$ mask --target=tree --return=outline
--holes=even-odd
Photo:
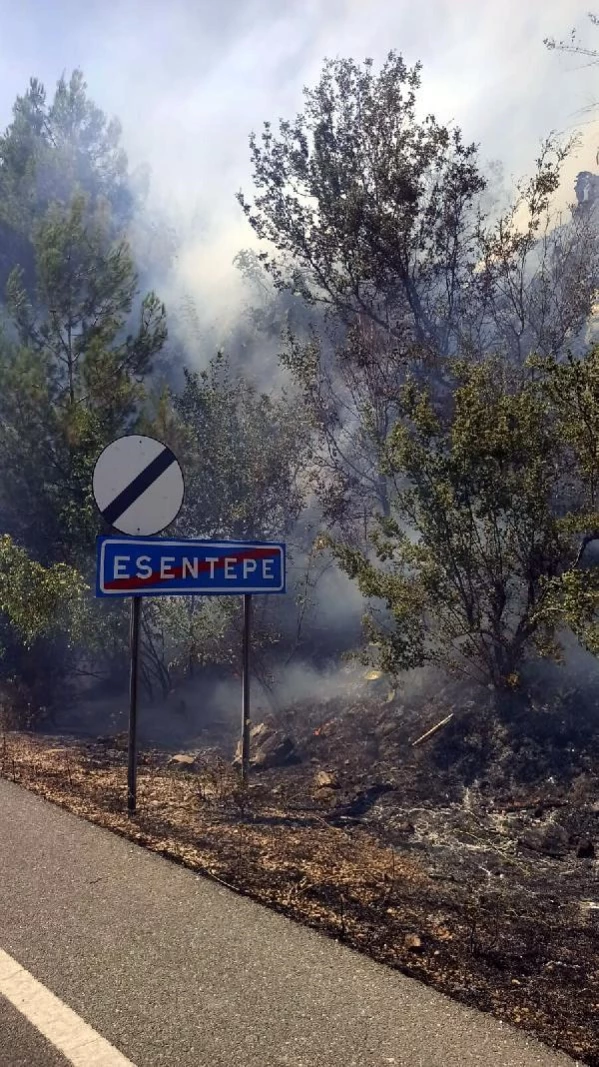
[[[155,398],[155,411],[148,411],[145,427],[174,449],[185,472],[185,500],[174,530],[183,536],[216,539],[284,539],[295,530],[308,491],[306,473],[310,452],[311,429],[302,409],[288,395],[271,396],[258,390],[247,378],[232,370],[228,357],[219,352],[202,373],[184,369],[184,386],[180,393],[169,390]],[[224,597],[216,602],[209,598],[161,599],[147,604],[144,612],[146,643],[146,675],[166,691],[176,678],[193,674],[198,666],[208,663],[226,664],[238,656],[240,645],[239,598]],[[253,614],[253,643],[254,671],[265,679],[264,653],[279,639],[277,607],[266,597],[256,603]]]
[[[553,209],[553,199],[560,186],[563,164],[576,142],[572,140],[563,145],[550,138],[544,144],[532,177],[519,183],[511,204],[496,220],[478,227],[479,260],[465,293],[459,339],[461,353],[470,357],[494,353],[523,368],[532,354],[565,356],[570,349],[584,350],[588,322],[593,309],[599,278],[599,265],[597,221],[594,215],[573,210],[565,217]]]
[[[429,662],[492,684],[499,693],[517,685],[520,667],[535,651],[556,652],[556,632],[563,617],[554,608],[554,587],[571,568],[575,555],[574,531],[587,522],[589,501],[580,466],[572,468],[573,455],[547,381],[530,373],[526,380],[505,362],[494,359],[472,364],[464,361],[454,364],[455,384],[451,412],[444,418],[437,413],[426,390],[410,382],[401,392],[402,417],[390,435],[384,459],[386,474],[396,482],[391,518],[382,521],[373,541],[375,556],[343,544],[334,545],[335,556],[367,597],[385,605],[380,619],[376,610],[367,619],[367,631],[384,669],[395,672]],[[583,436],[573,412],[561,408],[572,440]],[[570,474],[571,493],[564,497],[564,483]],[[588,357],[588,368],[596,364],[596,354]]]
[[[53,206],[37,227],[34,238],[36,290],[30,299],[18,266],[9,276],[7,308],[13,335],[12,341],[7,337],[0,353],[1,398],[0,453],[3,462],[0,480],[0,511],[6,531],[13,534],[42,561],[82,562],[87,559],[98,524],[90,494],[93,463],[107,441],[135,426],[143,396],[142,384],[166,338],[165,308],[152,292],[138,302],[137,279],[126,242],[112,240],[109,214],[101,206],[91,209],[88,200],[78,195],[68,207]],[[138,303],[134,326],[134,301]]]
[[[576,29],[571,29],[568,40],[557,41],[554,37],[546,37],[543,42],[549,50],[557,50],[563,52],[577,55],[581,55],[594,61],[599,60],[599,53],[596,49],[591,49],[581,43],[577,35]],[[599,26],[599,17],[592,13],[588,13],[587,18],[595,27]]]
[[[58,82],[53,100],[48,102],[45,87],[32,77],[27,93],[17,98],[13,108],[13,120],[0,140],[0,283],[3,290],[7,274],[16,262],[24,269],[26,283],[30,283],[33,255],[31,245],[34,228],[52,203],[67,206],[76,193],[85,193],[94,208],[101,200],[109,204],[114,235],[122,231],[131,218],[135,202],[129,181],[126,156],[120,143],[121,130],[118,122],[109,120],[87,97],[86,86],[81,71],[75,69],[68,82],[63,76]]]
[[[361,66],[350,60],[327,61],[317,88],[305,91],[305,110],[292,121],[280,121],[277,135],[267,122],[260,140],[250,137],[256,194],[252,204],[241,193],[238,198],[259,240],[268,246],[257,258],[278,288],[298,294],[312,309],[324,308],[328,314],[310,330],[290,328],[282,357],[298,383],[319,434],[318,486],[328,519],[365,538],[373,510],[389,515],[389,482],[381,473],[380,456],[386,439],[399,416],[397,398],[409,372],[430,387],[431,402],[440,408],[450,403],[451,387],[448,360],[458,356],[475,361],[495,353],[523,369],[530,353],[560,353],[581,344],[599,279],[596,225],[590,216],[556,219],[552,206],[569,146],[547,141],[530,179],[520,184],[506,211],[485,214],[481,198],[487,187],[474,144],[465,144],[460,131],[439,124],[433,116],[417,119],[420,66],[409,69],[393,51],[377,75],[370,60]]]
[[[550,626],[567,625],[585,647],[595,655],[599,654],[599,571],[594,553],[599,532],[599,346],[593,346],[583,360],[569,359],[562,364],[553,357],[535,361],[535,365],[543,374],[543,387],[556,415],[556,426],[567,460],[563,470],[564,526],[572,536],[578,538],[578,550],[572,564],[559,575],[547,580],[540,618]]]
[[[464,145],[460,130],[443,127],[430,114],[420,123],[416,116],[417,92],[420,86],[420,65],[408,69],[401,56],[391,51],[378,77],[369,59],[361,67],[351,60],[326,61],[318,87],[305,91],[305,110],[293,122],[280,121],[278,138],[267,121],[259,143],[254,134],[250,140],[256,195],[253,205],[241,194],[237,197],[258,238],[271,244],[279,256],[263,252],[259,257],[281,287],[299,292],[310,303],[321,301],[350,323],[360,311],[400,343],[403,353],[417,346],[427,354],[449,353],[463,274],[469,275],[475,263],[473,206],[486,183],[478,168],[475,145]]]
[[[220,353],[203,373],[185,371],[185,384],[181,394],[171,396],[176,422],[165,432],[176,435],[175,445],[186,470],[186,498],[178,526],[186,536],[241,539],[246,538],[264,539],[284,537],[294,525],[302,509],[307,486],[302,478],[309,454],[310,428],[300,407],[286,394],[276,398],[260,392],[246,378],[232,374],[229,361]]]
[[[84,629],[85,610],[84,597],[87,588],[78,571],[61,563],[47,568],[30,559],[24,549],[16,545],[7,534],[0,536],[0,613],[5,616],[22,640],[25,646],[30,647],[39,638],[64,634],[70,642],[81,640]]]
[[[76,70],[69,80],[61,77],[52,101],[36,79],[15,103],[12,122],[0,140],[0,287],[6,291],[0,346],[0,522],[14,546],[23,580],[14,587],[21,597],[25,580],[41,591],[30,605],[23,604],[24,618],[33,619],[34,603],[49,601],[52,582],[65,566],[84,586],[91,577],[94,538],[103,528],[91,496],[93,465],[104,445],[113,438],[143,426],[153,433],[148,383],[156,390],[166,338],[166,311],[154,293],[142,294],[126,232],[143,251],[144,269],[151,270],[156,236],[169,254],[173,252],[173,234],[134,217],[134,210],[145,194],[144,175],[129,176],[118,123],[109,121],[88,97],[82,74]],[[122,665],[127,628],[122,604],[95,605],[88,615],[81,645],[66,639],[67,624],[40,630],[30,648],[13,603],[10,611],[0,606],[0,628],[7,651],[1,673],[32,678],[48,696],[71,670],[105,667],[113,677]],[[164,617],[157,626],[154,611],[145,611],[142,674],[147,685],[168,685],[169,670],[176,670],[184,648],[185,621],[162,604]],[[204,630],[199,619],[190,618],[186,639],[199,663],[206,654],[206,636],[212,628],[217,646],[218,619],[207,611]],[[56,620],[64,618],[56,601]],[[73,607],[79,602],[72,587]]]
[[[94,538],[103,528],[92,498],[92,472],[99,453],[110,440],[136,427],[145,403],[144,383],[166,338],[165,308],[153,293],[140,297],[133,262],[126,241],[114,239],[112,220],[106,202],[92,203],[79,193],[65,207],[54,203],[33,229],[33,285],[26,286],[22,269],[16,266],[8,277],[5,334],[0,340],[0,512],[3,530],[16,540],[34,577],[45,567],[51,577],[57,566],[68,565],[84,584],[92,578]],[[76,645],[66,639],[64,629],[40,633],[33,649],[27,650],[15,613],[6,613],[3,633],[8,651],[2,668],[38,687],[46,707],[59,690],[65,700],[65,679],[92,656],[114,669],[114,635],[118,635],[122,652],[127,638],[120,604],[89,611],[84,638]]]
[[[139,330],[116,343],[128,320],[136,293],[137,279],[128,245],[124,240],[113,241],[110,234],[110,214],[98,207],[90,214],[86,198],[79,194],[65,209],[54,204],[36,229],[34,246],[37,282],[37,302],[33,307],[22,283],[22,270],[17,267],[11,273],[7,287],[8,309],[18,330],[19,340],[42,354],[52,370],[55,393],[58,403],[66,398],[71,406],[78,402],[101,404],[108,386],[111,397],[131,387],[132,380],[143,378],[151,367],[151,360],[166,340],[164,308],[152,293],[142,301]],[[121,403],[125,410],[130,402],[124,396]]]
[[[85,587],[93,565],[93,543],[102,527],[91,497],[92,468],[100,451],[111,438],[136,427],[145,403],[145,384],[166,340],[165,309],[153,293],[141,295],[130,248],[123,237],[144,190],[132,186],[117,122],[109,121],[88,97],[82,74],[76,70],[69,79],[61,78],[51,100],[38,80],[32,78],[28,91],[16,99],[11,123],[0,140],[0,291],[4,297],[0,338],[0,522],[15,548],[11,559],[17,596],[31,583],[31,596],[22,603],[23,618],[31,619],[36,603],[46,603],[62,566]],[[40,702],[47,704],[57,683],[63,700],[65,675],[93,658],[114,664],[115,642],[123,649],[126,634],[120,605],[98,606],[86,616],[85,639],[78,643],[68,638],[67,601],[80,602],[72,584],[64,589],[64,603],[56,601],[56,627],[41,630],[29,644],[15,606],[2,606],[0,629],[6,651],[1,673],[39,686]]]
[[[144,645],[141,664],[143,679],[148,690],[158,689],[164,695],[173,690],[178,682],[185,678],[193,678],[199,668],[209,665],[226,666],[238,660],[240,646],[237,623],[238,607],[237,598],[227,597],[164,597],[146,601],[143,622]]]
[[[40,709],[49,709],[57,697],[65,705],[69,687],[65,685],[65,671],[67,663],[72,667],[84,642],[90,644],[92,628],[88,587],[77,570],[60,563],[47,568],[32,560],[25,550],[5,534],[0,537],[0,673],[4,711],[9,702],[12,721],[30,726],[39,719]]]

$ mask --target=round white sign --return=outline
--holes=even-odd
[[[107,523],[120,532],[131,535],[148,536],[159,533],[172,523],[180,511],[184,494],[184,482],[181,469],[172,451],[159,441],[145,436],[133,435],[120,438],[106,447],[96,463],[93,478],[93,491],[97,506]]]

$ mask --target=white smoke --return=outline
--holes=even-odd
[[[163,213],[177,227],[182,245],[171,273],[162,280],[163,295],[174,304],[183,290],[194,296],[203,322],[213,323],[215,342],[226,333],[237,312],[240,298],[239,280],[232,262],[236,250],[252,242],[248,225],[233,197],[239,187],[251,188],[247,136],[265,121],[292,116],[302,107],[302,86],[316,82],[324,56],[372,57],[380,64],[391,47],[401,51],[409,63],[424,60],[422,107],[463,126],[467,138],[480,141],[484,158],[502,158],[508,177],[530,171],[540,143],[551,130],[569,130],[582,121],[581,110],[594,101],[594,71],[572,58],[545,50],[544,36],[565,37],[573,24],[585,31],[585,9],[574,0],[548,0],[543,6],[507,0],[501,5],[484,5],[475,0],[431,0],[417,9],[383,0],[291,0],[283,5],[270,0],[227,0],[217,5],[207,0],[174,0],[166,6],[158,0],[115,0],[85,5],[66,0],[47,5],[37,0],[24,0],[16,6],[0,0],[0,125],[7,123],[16,93],[23,92],[31,75],[39,76],[51,92],[60,73],[82,66],[93,98],[105,111],[122,119],[125,143],[132,165],[149,164],[151,171],[150,211]],[[583,147],[566,178],[570,189],[575,171],[594,166],[597,127],[583,126]]]

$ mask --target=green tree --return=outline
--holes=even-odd
[[[126,157],[120,142],[121,131],[118,122],[109,119],[89,100],[81,71],[75,70],[68,81],[63,77],[59,80],[53,99],[48,101],[46,91],[38,79],[32,78],[27,93],[17,98],[13,108],[13,120],[0,140],[0,281],[2,290],[8,272],[17,262],[24,269],[27,283],[33,282],[33,231],[52,203],[68,205],[76,192],[85,192],[94,207],[101,200],[110,206],[114,233],[121,232],[132,216],[134,201],[129,180]]]
[[[552,609],[554,584],[571,569],[576,552],[575,530],[588,521],[588,501],[577,469],[568,495],[564,497],[566,475],[573,473],[572,455],[544,379],[530,374],[525,381],[507,364],[495,359],[473,365],[463,361],[454,365],[455,386],[450,413],[444,417],[435,410],[427,390],[410,383],[401,392],[402,419],[390,434],[384,458],[386,472],[395,485],[391,518],[382,521],[374,540],[374,555],[338,543],[334,549],[339,562],[376,606],[367,620],[367,632],[384,668],[393,672],[430,662],[489,683],[500,692],[517,684],[523,662],[538,651],[556,653],[556,634],[562,617]],[[571,436],[579,434],[574,413],[567,416]]]
[[[81,71],[67,79],[61,77],[52,100],[35,78],[13,107],[13,120],[0,140],[0,288],[5,297],[0,338],[0,520],[14,552],[7,559],[7,576],[14,570],[13,599],[5,582],[5,603],[0,604],[0,639],[6,650],[1,667],[2,677],[22,680],[47,705],[57,685],[64,699],[67,672],[105,665],[113,674],[127,641],[123,605],[93,605],[83,587],[90,583],[95,535],[102,529],[91,495],[92,471],[99,452],[110,439],[136,428],[144,410],[146,386],[166,341],[165,309],[153,293],[142,295],[130,247],[124,239],[144,191],[140,183],[134,188],[120,141],[120,124],[108,120],[88,97]],[[76,610],[82,599],[88,612],[80,643],[72,638],[68,610]],[[45,606],[54,604],[55,625],[42,625]]]
[[[18,634],[25,646],[30,647],[38,638],[63,635],[71,642],[80,641],[84,632],[86,615],[85,598],[86,586],[77,570],[60,563],[48,568],[30,559],[26,551],[15,544],[9,536],[5,534],[0,537],[0,610]]]
[[[64,683],[68,663],[72,667],[79,657],[82,647],[90,644],[92,632],[92,612],[86,584],[77,569],[61,564],[45,567],[30,558],[25,550],[5,534],[0,537],[0,682],[4,712],[10,708],[9,720],[16,725],[32,725],[57,699],[64,705],[70,696],[70,686]]]
[[[233,370],[228,359],[220,352],[203,372],[185,371],[182,392],[165,394],[158,399],[156,412],[147,426],[173,447],[185,470],[185,501],[175,528],[182,536],[221,539],[292,539],[308,493],[307,472],[310,461],[312,429],[302,407],[286,394],[271,396],[260,391],[240,373]],[[207,662],[228,663],[239,656],[240,640],[239,598],[224,597],[218,604],[207,599],[158,600],[146,606],[145,621],[149,648],[148,671],[163,689]],[[265,680],[266,672],[265,652],[279,640],[280,612],[290,612],[286,605],[267,603],[279,598],[258,598],[253,612],[253,646],[254,668]]]
[[[8,333],[0,355],[1,398],[0,453],[3,468],[0,480],[0,504],[5,530],[15,536],[39,558],[48,561],[80,561],[87,557],[98,525],[91,499],[92,467],[102,447],[112,438],[135,426],[144,394],[143,383],[166,339],[165,308],[152,292],[139,301],[135,271],[126,242],[112,240],[109,214],[101,207],[91,208],[81,195],[65,208],[54,205],[36,229],[34,237],[36,290],[30,299],[18,267],[9,277],[7,310],[13,337]]]
[[[565,455],[561,490],[563,498],[563,527],[578,541],[576,557],[567,569],[547,581],[540,618],[551,626],[568,625],[583,645],[595,654],[599,654],[599,569],[592,552],[599,537],[599,346],[593,346],[582,361],[571,357],[563,362],[550,358],[535,360],[533,365],[542,375],[542,385],[555,413],[557,430]]]
[[[286,394],[276,397],[261,392],[245,378],[232,372],[228,359],[221,354],[212,360],[208,369],[200,373],[186,371],[183,391],[171,398],[177,421],[170,432],[177,435],[176,447],[183,460],[186,473],[186,498],[179,525],[181,531],[190,536],[269,539],[284,537],[294,525],[303,507],[307,487],[303,477],[309,456],[310,429],[300,405]]]

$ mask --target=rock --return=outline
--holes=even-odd
[[[280,730],[273,724],[263,722],[255,725],[250,731],[250,766],[256,769],[266,769],[287,764],[298,761],[294,740]],[[239,765],[241,761],[241,743],[239,741],[234,759],[234,765]]]
[[[549,823],[543,826],[527,828],[520,839],[520,843],[533,850],[556,857],[563,856],[567,850],[569,842],[566,830],[560,825],[556,823]]]
[[[320,724],[313,732],[313,736],[323,738],[331,736],[335,728],[335,720],[329,720]]]
[[[168,765],[176,767],[180,769],[195,769],[197,765],[197,756],[189,754],[181,753],[173,756],[168,760]]]
[[[266,723],[260,723],[251,727],[249,733],[250,760],[250,764],[254,764],[255,750],[261,739],[269,735],[269,729]],[[241,764],[242,748],[241,739],[237,744],[233,762],[235,766]]]
[[[252,760],[253,765],[257,768],[267,769],[273,767],[285,765],[296,760],[295,744],[291,738],[287,736],[273,736],[262,744]]]
[[[250,744],[258,744],[263,740],[273,735],[276,731],[274,726],[265,722],[261,722],[250,727]]]
[[[315,788],[320,789],[324,788],[335,789],[339,788],[339,783],[336,775],[332,772],[324,770],[318,770],[314,777],[314,784]]]
[[[408,934],[404,940],[404,946],[408,951],[417,952],[422,951],[423,947],[422,939],[417,934]]]
[[[577,853],[577,857],[583,859],[591,859],[595,857],[595,848],[593,842],[589,839],[583,839],[578,843]]]

